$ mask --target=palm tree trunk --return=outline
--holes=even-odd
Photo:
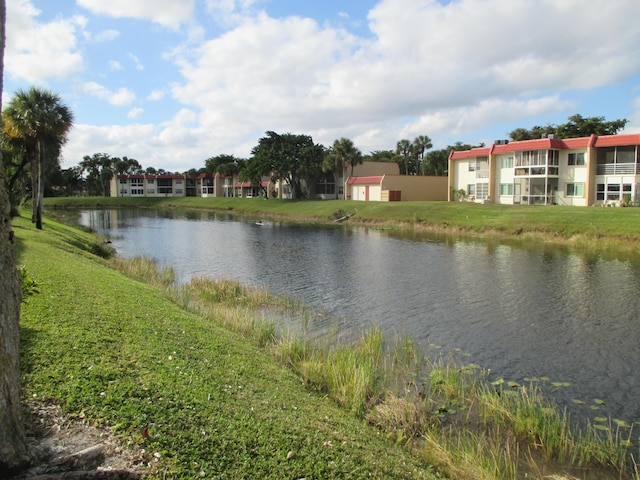
[[[32,217],[31,219],[32,223],[36,223],[37,212],[38,196],[37,194],[38,190],[38,160],[37,155],[31,157],[30,162],[31,183],[32,197]]]
[[[38,179],[37,184],[38,188],[37,193],[38,202],[37,200],[36,219],[36,229],[42,229],[42,206],[44,194],[45,161],[45,153],[44,140],[40,139],[38,142]]]

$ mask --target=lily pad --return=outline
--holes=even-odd
[[[631,428],[631,425],[626,422],[626,421],[619,419],[613,419],[613,421],[619,426],[617,427],[626,428]]]

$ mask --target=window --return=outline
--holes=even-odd
[[[571,197],[583,197],[584,195],[584,183],[567,183],[566,186],[566,196]]]
[[[500,184],[500,195],[507,196],[512,196],[514,193],[514,185],[512,184],[506,183],[504,184]]]
[[[468,184],[467,187],[467,196],[468,194],[470,196],[475,195],[475,184]]]
[[[620,184],[608,184],[607,187],[607,200],[620,200]]]
[[[569,153],[568,158],[568,165],[573,166],[584,166],[585,164],[585,156],[584,152],[579,152],[577,153]]]
[[[170,179],[158,179],[157,184],[158,182],[158,193],[161,194],[171,194],[173,191],[172,184],[172,180]]]
[[[153,184],[155,180],[151,178],[149,178],[148,180],[147,178],[147,183],[149,184]]]
[[[487,198],[488,196],[488,183],[480,183],[476,184],[476,194],[477,198],[482,199]]]
[[[141,188],[132,188],[131,191],[131,195],[142,195],[144,194],[144,190]]]
[[[324,177],[320,179],[316,185],[316,193],[323,195],[335,195],[335,184],[334,175],[331,173],[327,173]]]
[[[176,185],[181,185],[182,183],[182,179],[176,179],[175,182]]]
[[[598,183],[596,187],[596,200],[599,200],[604,201],[605,199],[605,184],[601,183]]]
[[[119,178],[119,183],[122,184],[126,184],[127,182],[127,180],[122,178],[120,180]]]
[[[505,169],[506,168],[513,168],[514,164],[514,157],[505,157],[507,158],[502,158],[501,163],[501,168]]]
[[[469,172],[477,170],[476,169],[476,161],[474,160],[472,161],[470,161],[468,165],[468,170]]]
[[[617,163],[635,163],[636,154],[635,150],[635,146],[618,146],[617,149]]]

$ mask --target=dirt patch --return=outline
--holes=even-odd
[[[139,479],[146,473],[152,472],[157,460],[136,445],[125,445],[113,435],[109,428],[97,428],[90,425],[82,418],[69,418],[64,416],[56,405],[33,402],[25,407],[25,417],[31,464],[28,468],[16,473],[10,480],[19,480],[102,479],[106,480],[119,479]]]

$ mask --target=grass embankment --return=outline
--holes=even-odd
[[[23,306],[21,323],[23,387],[25,398],[59,404],[68,415],[80,417],[95,425],[108,426],[119,436],[142,447],[159,478],[435,478],[423,460],[390,442],[376,430],[351,415],[323,395],[309,392],[298,377],[253,343],[203,317],[187,312],[156,287],[130,279],[93,254],[102,249],[89,234],[45,219],[44,231],[36,231],[26,219],[14,220],[19,264],[37,281],[39,293],[29,297]],[[219,310],[218,315],[231,315],[231,311]]]
[[[208,209],[246,215],[267,216],[278,219],[327,223],[344,214],[354,214],[347,221],[351,224],[395,228],[409,228],[435,232],[531,239],[578,246],[637,249],[640,245],[640,208],[565,207],[559,206],[515,206],[458,202],[359,202],[339,200],[300,201],[233,198],[205,198],[193,197],[171,198],[144,198],[77,197],[73,198],[45,198],[45,205],[53,208],[74,207],[134,207]]]
[[[300,337],[276,334],[275,328],[258,314],[264,307],[291,309],[295,306],[232,283],[199,278],[177,288],[170,270],[158,271],[153,263],[145,259],[103,261],[89,253],[103,249],[89,235],[47,220],[44,233],[36,231],[22,219],[16,227],[22,262],[41,285],[40,291],[25,307],[24,330],[25,381],[27,393],[62,404],[67,411],[99,424],[111,425],[118,434],[161,456],[158,465],[175,476],[306,478],[433,478],[423,458],[454,479],[576,478],[639,478],[630,457],[631,425],[600,418],[598,424],[579,429],[533,385],[491,383],[480,367],[447,360],[427,360],[408,339],[386,339],[376,330],[364,334],[356,345],[313,344]],[[153,285],[134,282],[109,266]],[[355,419],[364,419],[381,429],[376,431]],[[411,450],[398,450],[398,445],[411,446]],[[149,437],[141,434],[149,426]]]

